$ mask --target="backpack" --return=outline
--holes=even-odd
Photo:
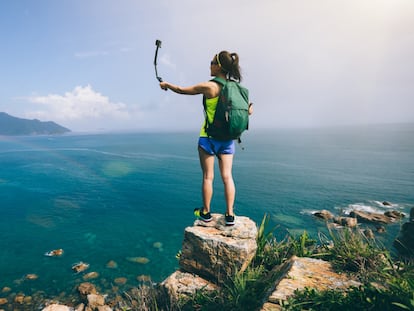
[[[222,86],[213,120],[210,124],[207,116],[205,99],[203,102],[206,120],[205,129],[208,136],[220,140],[233,140],[237,139],[240,143],[240,137],[243,132],[248,129],[249,117],[249,107],[248,90],[237,82],[232,80],[226,80],[216,77],[210,81],[214,81],[222,85]]]

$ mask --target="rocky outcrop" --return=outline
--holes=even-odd
[[[255,255],[257,247],[256,239],[257,235],[257,228],[255,223],[251,219],[241,216],[236,216],[236,224],[233,226],[225,226],[224,216],[219,214],[212,214],[213,220],[208,223],[202,221],[196,220],[192,226],[185,229],[182,251],[179,262],[180,270],[174,273],[159,285],[166,291],[172,300],[186,296],[189,297],[198,290],[212,291],[218,290],[220,285],[226,280],[226,277],[234,275],[237,272],[245,270]]]
[[[333,271],[331,263],[319,259],[307,258],[301,258],[294,256],[282,265],[274,269],[273,273],[281,276],[275,281],[275,286],[270,295],[267,302],[265,302],[261,311],[276,310],[280,310],[280,303],[293,295],[295,290],[301,290],[306,288],[304,287],[313,288],[318,290],[335,289],[340,289],[345,290],[351,286],[357,286],[362,285],[345,274],[339,274]]]
[[[402,225],[399,235],[393,244],[400,254],[405,257],[414,258],[414,208],[412,208],[410,212],[410,220]]]
[[[349,213],[349,217],[340,216],[336,217],[330,212],[326,210],[322,210],[312,213],[316,217],[322,219],[326,221],[333,221],[333,224],[349,227],[356,227],[358,224],[358,222],[365,223],[389,224],[393,223],[403,218],[404,218],[404,214],[398,211],[393,210],[382,213],[374,213],[354,210]]]
[[[257,248],[256,240],[257,232],[257,228],[255,223],[247,217],[238,216],[235,225],[229,227],[225,226],[224,215],[212,214],[213,220],[208,223],[197,220],[192,227],[185,228],[184,238],[180,260],[180,266],[183,271],[194,273],[207,279],[218,283],[222,283],[226,280],[226,276],[234,275],[237,272],[244,271],[253,258]]]
[[[371,213],[360,211],[355,210],[350,213],[350,217],[358,218],[356,219],[361,222],[376,223],[389,224],[395,222],[396,218],[394,217],[390,217],[384,214],[375,213]]]

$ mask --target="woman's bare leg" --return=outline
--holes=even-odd
[[[203,175],[202,184],[202,191],[203,205],[204,213],[210,212],[210,206],[212,198],[213,192],[214,168],[214,156],[206,153],[201,147],[198,147],[200,163],[202,170]]]
[[[232,175],[232,166],[234,154],[221,154],[219,163],[220,171],[222,179],[224,185],[224,189],[226,204],[226,213],[233,216],[234,214],[233,207],[234,209],[235,193],[236,191],[234,181]]]

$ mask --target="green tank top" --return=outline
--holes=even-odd
[[[217,97],[206,99],[206,110],[208,121],[211,122],[213,121],[219,97],[217,95]],[[200,137],[208,137],[208,136],[205,130],[206,120],[204,120],[203,124],[200,130]]]

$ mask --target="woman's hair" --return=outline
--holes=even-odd
[[[223,73],[230,79],[234,79],[240,82],[242,80],[241,71],[239,64],[239,57],[237,53],[230,53],[227,51],[221,51],[217,56],[217,60],[221,68]]]

